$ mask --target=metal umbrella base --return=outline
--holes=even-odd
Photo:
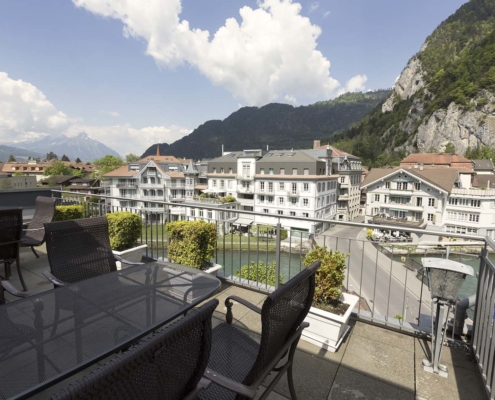
[[[446,378],[448,377],[448,371],[447,366],[440,364],[441,353],[443,348],[443,343],[446,330],[446,320],[445,316],[448,316],[448,312],[450,308],[450,303],[442,300],[434,299],[432,302],[432,342],[431,361],[426,358],[422,360],[423,368],[426,372],[433,373]],[[433,310],[436,302],[436,321],[433,317]]]

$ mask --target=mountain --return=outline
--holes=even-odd
[[[273,103],[260,107],[244,107],[233,113],[224,120],[209,120],[197,128],[190,134],[171,144],[160,144],[160,154],[168,154],[176,156],[197,159],[217,157],[221,154],[221,146],[224,145],[226,150],[236,150],[271,147],[280,149],[312,147],[313,140],[320,139],[344,130],[357,121],[390,95],[389,89],[363,93],[348,93],[332,100],[319,102],[311,105],[295,107],[290,105]],[[156,154],[156,144],[149,147],[141,157]]]
[[[60,158],[65,154],[72,160],[76,159],[78,157],[84,161],[92,161],[95,159],[100,158],[106,155],[112,155],[117,157],[121,157],[118,153],[96,140],[92,138],[82,131],[81,133],[74,137],[68,137],[64,135],[57,136],[55,137],[49,136],[42,139],[30,142],[22,142],[16,143],[16,146],[30,150],[35,150],[39,153],[43,153],[43,156],[52,151]]]
[[[45,156],[39,153],[16,147],[13,147],[5,145],[0,145],[0,161],[6,162],[11,154],[18,160],[24,160],[29,157],[36,158]]]
[[[346,151],[361,156],[365,164],[372,166],[397,163],[404,155],[414,152],[441,152],[454,146],[456,153],[465,154],[468,149],[495,145],[495,0],[471,0],[462,6],[452,15],[440,24],[426,40],[418,53],[411,58],[398,79],[390,96],[357,124],[331,139],[332,143]]]

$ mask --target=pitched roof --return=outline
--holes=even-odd
[[[184,176],[184,174],[182,173],[170,171],[168,171],[163,173],[173,178],[183,178]]]
[[[316,157],[303,151],[297,150],[271,150],[265,154],[262,158],[257,161],[257,164],[271,163],[278,162],[285,162],[283,163],[292,162],[290,163],[299,162],[312,162],[321,161]]]
[[[472,160],[472,161],[474,164],[474,169],[477,170],[488,170],[493,171],[495,168],[495,167],[491,159],[487,159],[489,160]]]
[[[488,188],[488,184],[490,184],[490,188],[495,188],[495,174],[478,174],[480,175],[476,175],[473,179],[473,187],[482,188]]]
[[[411,154],[402,160],[401,163],[407,163],[430,164],[440,164],[463,163],[470,163],[470,160],[462,156],[457,154],[443,153],[417,153],[415,154]]]
[[[139,162],[146,162],[152,160],[158,162],[169,162],[167,163],[174,162],[181,162],[184,160],[180,160],[178,159],[174,156],[165,156],[153,155],[149,155],[139,160]]]
[[[105,177],[131,177],[137,174],[140,171],[129,171],[127,165],[125,165],[103,175]]]
[[[77,178],[71,175],[53,175],[43,180],[40,182],[45,183],[45,182],[48,183],[54,182],[52,183],[60,184],[65,183],[71,180]]]
[[[199,172],[195,166],[194,165],[192,161],[191,159],[185,171],[185,173],[190,174],[199,174]]]
[[[343,157],[347,156],[349,157],[358,158],[358,157],[351,154],[343,151],[335,147],[328,144],[329,145],[322,145],[318,147],[315,148],[318,149],[328,149],[332,150],[332,155],[335,156],[339,156]]]
[[[459,173],[471,173],[471,171],[465,169],[449,168],[441,169],[441,173],[439,173],[438,169],[432,168],[426,168],[422,170],[418,169],[410,169],[403,167],[393,167],[389,168],[373,168],[364,179],[361,186],[366,186],[374,182],[399,171],[402,171],[424,180],[440,188],[445,191],[450,192],[454,186],[454,184],[457,179]]]

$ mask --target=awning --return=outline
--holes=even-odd
[[[398,209],[394,208],[390,208],[391,211],[397,211],[404,212],[408,212],[408,210]]]
[[[255,221],[249,218],[243,218],[239,217],[236,221],[232,222],[235,225],[250,225]]]

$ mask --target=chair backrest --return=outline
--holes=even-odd
[[[308,313],[313,301],[315,286],[315,274],[321,263],[320,261],[316,261],[267,297],[263,304],[261,313],[262,329],[259,351],[255,362],[244,380],[244,384],[249,385],[253,384],[260,376],[262,372],[286,343],[286,342],[303,322]]]
[[[56,199],[54,198],[42,196],[38,196],[36,199],[35,212],[28,226],[25,237],[27,237],[32,241],[38,242],[39,244],[43,244],[45,240],[45,236],[44,223],[52,222],[55,214],[55,205]]]
[[[16,259],[19,247],[19,243],[15,243],[16,242],[20,241],[22,230],[22,209],[10,209],[6,210],[0,210],[0,261],[12,260]],[[14,243],[6,244],[13,241]]]
[[[0,305],[6,304],[5,303],[5,298],[3,286],[1,284],[1,278],[0,280]]]
[[[212,314],[219,302],[215,298],[167,328],[140,342],[95,371],[51,397],[52,400],[85,399],[109,399],[156,400],[160,399],[175,400],[183,399],[196,388],[207,366],[211,348],[211,322]]]
[[[47,253],[51,271],[54,276],[67,283],[73,283],[96,276],[116,271],[116,262],[110,246],[107,217],[96,217],[65,221],[45,223]]]

